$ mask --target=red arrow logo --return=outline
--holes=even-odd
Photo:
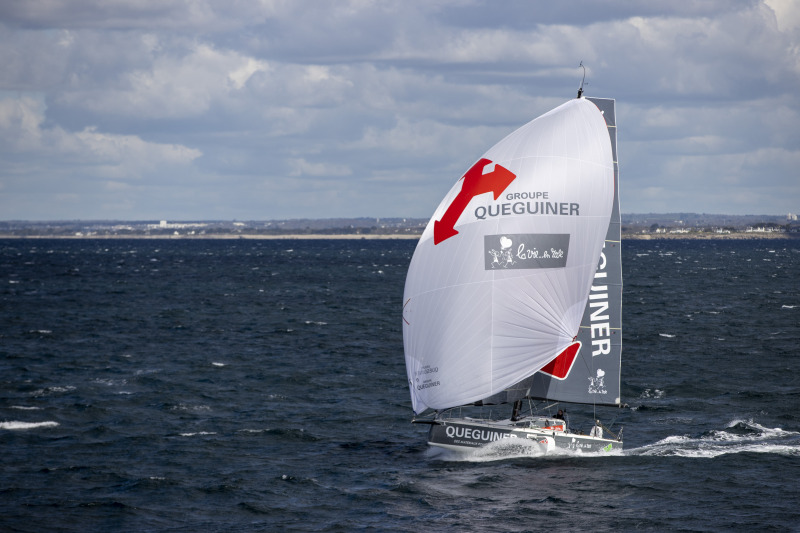
[[[471,167],[463,177],[463,182],[461,190],[448,207],[441,219],[434,222],[434,245],[438,244],[447,239],[458,234],[454,227],[459,218],[471,200],[476,196],[489,192],[493,193],[495,201],[517,176],[500,165],[495,165],[495,169],[489,173],[483,174],[483,169],[493,162],[483,157]]]

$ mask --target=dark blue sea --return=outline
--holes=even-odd
[[[29,532],[203,531],[800,531],[800,240],[701,241],[697,240],[623,241],[624,281],[622,398],[627,406],[603,412],[603,420],[624,428],[625,451],[617,455],[533,457],[514,455],[460,459],[430,452],[425,442],[426,426],[413,425],[404,369],[401,323],[403,283],[415,242],[406,240],[0,240],[0,530]],[[570,407],[575,420],[582,408]]]

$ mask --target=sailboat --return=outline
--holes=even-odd
[[[580,89],[577,96],[517,129],[492,147],[468,169],[439,204],[419,240],[408,269],[402,308],[405,361],[415,423],[429,424],[428,445],[463,452],[487,446],[524,445],[543,455],[561,450],[604,452],[622,449],[622,430],[604,425],[596,416],[598,406],[620,406],[622,283],[615,99],[585,97]],[[570,420],[566,404],[581,404],[578,410],[594,408],[591,419],[581,424]]]

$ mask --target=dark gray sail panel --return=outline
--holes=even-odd
[[[510,396],[518,396],[521,386],[530,385],[528,396],[566,402],[605,405],[618,405],[620,400],[621,340],[622,335],[621,314],[622,295],[621,238],[616,132],[615,101],[611,99],[587,98],[602,111],[608,127],[614,162],[614,205],[603,251],[598,263],[598,267],[577,338],[581,343],[581,347],[569,373],[564,379],[559,379],[541,371],[521,383]]]

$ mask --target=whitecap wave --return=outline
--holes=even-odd
[[[47,428],[60,426],[56,421],[34,422],[7,421],[3,422],[0,422],[0,429],[11,430],[27,430],[41,428]]]
[[[70,392],[76,390],[76,386],[54,386],[52,387],[47,387],[42,389],[38,389],[32,392],[30,396],[37,397],[43,396],[54,393]]]
[[[195,412],[210,411],[211,407],[207,405],[196,405],[178,404],[170,407],[169,409],[173,411],[182,411]]]
[[[661,456],[670,456],[700,458],[713,458],[723,455],[741,453],[774,453],[783,455],[800,456],[800,432],[788,431],[778,428],[767,428],[751,420],[736,420],[731,421],[724,430],[711,430],[698,437],[683,435],[673,435],[651,444],[625,451],[624,455]]]
[[[75,390],[77,388],[74,386],[57,386],[53,387],[49,387],[45,390],[52,392],[67,392]]]
[[[91,381],[95,383],[108,386],[119,386],[127,384],[127,380],[123,378],[119,379],[102,378],[98,378]]]

